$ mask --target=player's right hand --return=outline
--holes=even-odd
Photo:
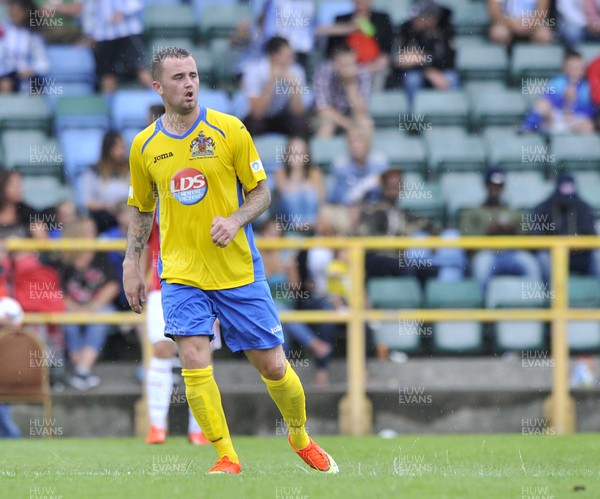
[[[139,314],[142,313],[143,307],[142,307],[146,300],[146,292],[144,280],[138,267],[129,266],[131,267],[123,267],[123,287],[129,306],[134,312]]]

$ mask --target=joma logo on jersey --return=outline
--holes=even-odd
[[[192,205],[197,203],[203,199],[206,195],[208,187],[207,180],[203,173],[193,168],[186,168],[179,171],[172,177],[169,185],[171,193],[176,200],[185,205]]]
[[[174,156],[175,155],[171,152],[168,152],[154,157],[154,164],[161,160],[169,158]]]

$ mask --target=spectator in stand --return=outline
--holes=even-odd
[[[117,204],[115,216],[117,221],[117,225],[102,233],[100,237],[107,239],[126,239],[130,218],[130,212],[126,200]],[[122,267],[124,256],[124,252],[115,251],[107,252],[107,256],[113,271],[114,276],[119,284],[120,289],[119,294],[116,298],[114,303],[118,310],[125,311],[130,310],[122,284],[122,276],[123,272]]]
[[[43,77],[48,73],[50,63],[47,54],[44,39],[38,32],[33,21],[36,11],[32,0],[9,0],[9,21],[0,25],[0,93],[20,92],[33,94],[42,92],[44,81]]]
[[[23,202],[23,190],[22,177],[21,173],[15,170],[7,171],[0,168],[0,239],[4,239],[9,237],[24,238],[32,236],[31,228],[36,219],[36,211],[32,208]]]
[[[339,45],[349,46],[355,53],[359,64],[367,70],[372,75],[373,89],[382,90],[384,86],[386,77],[390,67],[390,58],[393,36],[393,29],[389,14],[371,10],[371,0],[354,0],[355,10],[348,14],[337,16],[334,24],[327,26],[320,26],[317,30],[318,35],[329,36],[327,53],[330,57]]]
[[[105,253],[88,250],[66,252],[63,257],[64,265],[62,270],[63,288],[67,309],[72,312],[88,314],[99,312],[108,312],[114,310],[112,303],[119,293],[119,285]],[[78,390],[85,391],[98,386],[101,382],[100,378],[92,373],[92,369],[104,345],[109,329],[109,325],[99,324],[78,325],[71,324],[64,326],[67,349],[74,370],[69,380],[70,384]],[[65,238],[95,238],[97,233],[94,221],[87,217],[76,221],[65,228]]]
[[[590,86],[586,78],[586,70],[583,58],[578,52],[567,51],[563,60],[563,72],[549,81],[542,98],[536,101],[532,110],[526,116],[521,130],[526,133],[537,131],[556,134],[563,133],[576,133],[585,134],[594,132],[594,119],[595,109],[591,97]]]
[[[508,47],[515,41],[530,41],[534,43],[545,44],[551,43],[553,39],[553,33],[551,28],[552,22],[549,18],[550,0],[488,0],[488,9],[491,21],[489,37],[492,42]]]
[[[250,110],[249,115],[243,120],[249,131],[254,136],[270,132],[283,133],[287,135],[297,135],[308,138],[309,130],[305,106],[302,98],[308,91],[304,71],[301,66],[294,62],[294,54],[288,42],[283,37],[275,36],[268,41],[265,50],[267,55],[255,64],[247,67],[243,76],[242,87],[249,100]]]
[[[416,94],[424,86],[440,90],[453,90],[459,87],[459,75],[454,68],[456,51],[454,45],[454,27],[451,21],[452,10],[440,6],[430,0],[421,0],[415,6],[412,12],[411,18],[402,24],[395,45],[393,61],[393,70],[388,81],[388,86],[395,88],[403,84],[411,105]]]
[[[534,220],[540,220],[533,233],[539,235],[572,236],[590,236],[596,234],[594,222],[595,218],[595,210],[579,196],[574,176],[563,172],[557,178],[555,193],[532,210]],[[589,250],[571,250],[569,258],[569,271],[576,274],[585,275],[598,274],[598,269],[593,257],[593,252]],[[537,254],[541,265],[544,282],[549,282],[550,276],[550,259],[548,251],[541,251]]]
[[[70,44],[79,43],[83,37],[79,21],[82,10],[81,0],[34,0],[39,8],[38,22],[36,21],[40,26],[45,39],[48,44]]]
[[[105,135],[103,140],[100,160],[96,167],[88,170],[83,173],[79,181],[79,186],[81,201],[97,225],[98,231],[102,232],[116,225],[116,210],[119,203],[127,200],[129,189],[129,170],[124,141],[119,132],[109,130]]]
[[[380,236],[385,237],[412,236],[418,231],[423,229],[423,223],[410,218],[406,212],[399,207],[399,201],[402,188],[403,175],[401,170],[392,167],[382,172],[378,177],[379,182],[378,189],[370,194],[370,202],[363,201],[361,205],[357,231],[358,236]],[[416,270],[421,266],[413,265],[399,265],[399,254],[397,250],[372,250],[366,252],[365,259],[367,277],[375,277],[409,275],[417,275]]]
[[[381,153],[371,151],[371,143],[372,135],[370,131],[363,128],[351,128],[346,134],[349,156],[341,158],[334,163],[332,170],[334,177],[333,187],[329,195],[329,202],[333,204],[356,205],[371,191],[379,186],[380,174],[388,168],[388,161]]]
[[[50,225],[48,228],[48,237],[52,239],[57,239],[62,237],[64,227],[74,221],[78,216],[76,205],[72,200],[68,199],[59,202],[56,206],[47,211],[50,216]]]
[[[488,236],[515,235],[521,233],[522,212],[508,207],[502,198],[505,182],[505,171],[493,166],[485,174],[485,181],[487,196],[482,206],[465,210],[460,217],[461,234],[468,236]],[[482,250],[475,254],[472,261],[472,273],[484,292],[491,277],[499,275],[512,275],[523,276],[529,279],[536,280],[541,280],[541,271],[536,259],[530,252],[522,250]]]
[[[292,310],[296,308],[297,302],[308,298],[307,293],[301,289],[295,254],[277,249],[262,251],[265,273],[273,298],[278,310]],[[283,330],[285,337],[285,343],[284,348],[288,357],[295,357],[290,355],[293,340],[303,347],[308,347],[314,353],[317,363],[317,372],[315,378],[316,382],[325,375],[319,373],[327,368],[328,360],[333,347],[330,342],[332,338],[320,339],[310,327],[303,323],[284,323]],[[261,228],[261,238],[277,238],[281,237],[277,222],[271,219],[266,221]]]
[[[316,4],[315,0],[265,0],[258,23],[261,34],[262,46],[270,39],[276,36],[286,39],[294,53],[298,62],[306,72],[309,57],[315,46],[315,24]]]
[[[568,48],[574,50],[582,43],[588,41],[596,41],[600,40],[600,1],[596,0],[557,0],[556,7],[558,14],[558,30],[562,40]]]
[[[369,72],[364,68],[358,65],[355,53],[348,47],[344,45],[338,45],[331,56],[330,60],[324,61],[317,67],[313,80],[313,87],[317,124],[316,135],[320,137],[332,137],[339,129],[346,131],[353,126],[373,127],[373,122],[368,113],[368,103],[371,92],[371,77]]]
[[[311,160],[308,143],[303,137],[291,137],[283,154],[284,168],[277,170],[275,174],[278,197],[276,208],[277,219],[284,221],[286,230],[298,232],[313,231],[316,223],[318,211],[325,198],[324,180],[320,170]]]
[[[100,91],[105,94],[112,94],[117,88],[119,75],[128,76],[135,75],[142,86],[150,89],[152,85],[152,78],[146,64],[144,41],[142,37],[144,0],[123,0],[118,2],[101,0],[83,0],[83,33],[90,39],[90,43],[94,48]]]

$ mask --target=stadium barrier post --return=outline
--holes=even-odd
[[[554,363],[552,373],[553,378],[551,395],[547,398],[544,404],[544,410],[548,425],[559,435],[572,434],[575,430],[575,403],[569,392],[569,354],[567,332],[568,291],[569,253],[568,241],[563,241],[551,245],[551,270],[553,294],[550,301],[553,319],[551,325],[551,350]]]
[[[350,248],[350,263],[351,285],[349,301],[350,315],[347,325],[347,377],[348,393],[340,399],[339,410],[339,417],[340,433],[347,435],[353,435],[357,436],[370,434],[372,430],[372,405],[366,394],[366,348],[365,325],[365,247],[356,240]]]

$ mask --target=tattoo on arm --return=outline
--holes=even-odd
[[[241,207],[232,214],[240,223],[242,227],[251,222],[261,215],[269,206],[271,202],[271,195],[266,180],[261,180],[254,189],[247,193],[245,200]]]
[[[145,247],[151,231],[153,223],[154,213],[152,212],[141,212],[135,207],[133,207],[127,237],[127,241],[125,257],[125,261],[132,260],[138,264],[142,252]]]

